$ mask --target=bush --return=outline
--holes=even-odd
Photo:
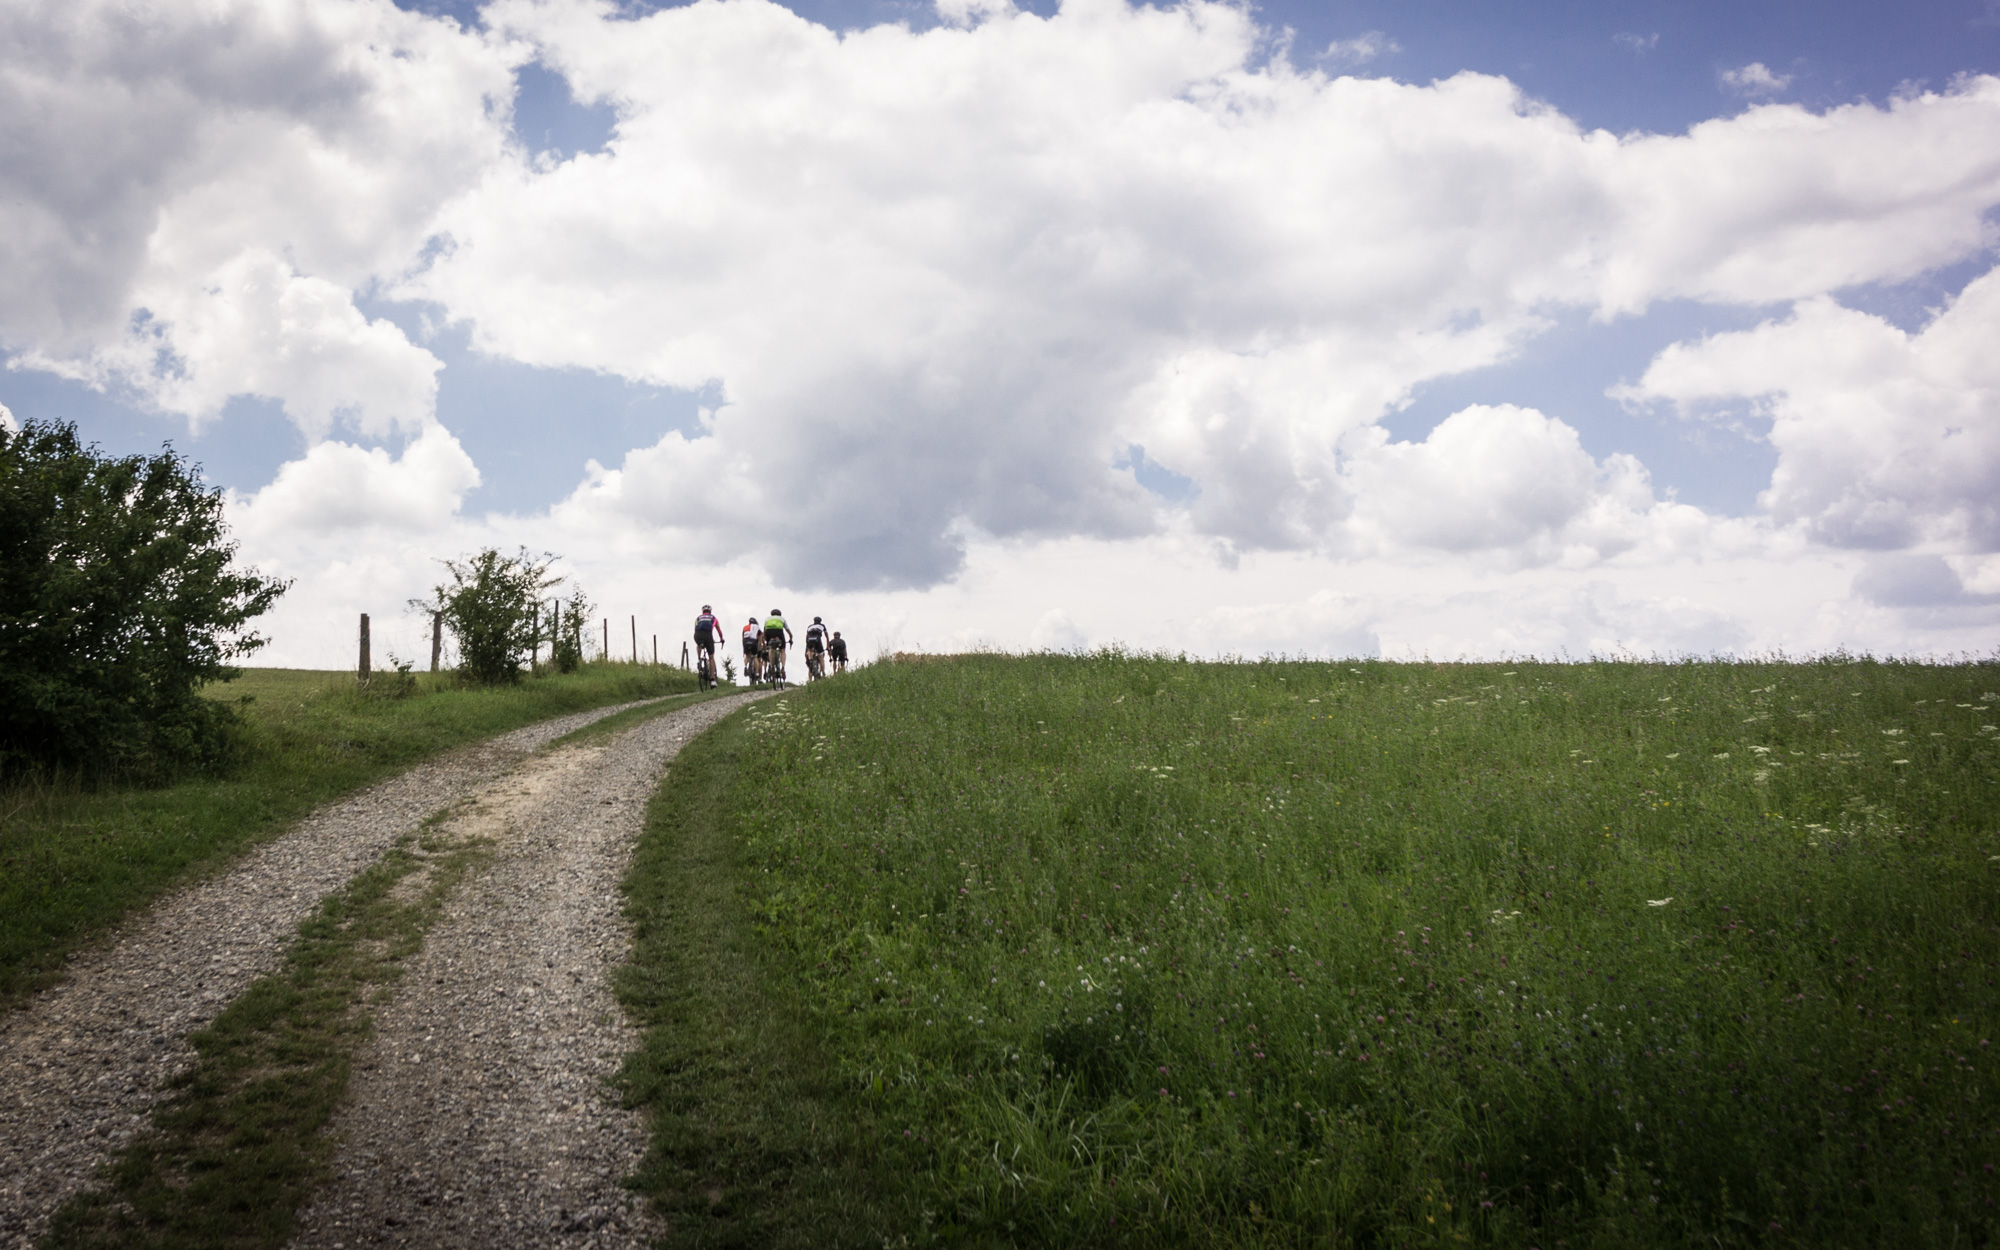
[[[511,558],[489,548],[468,559],[442,561],[453,579],[450,584],[435,587],[431,601],[411,600],[413,609],[441,612],[458,645],[461,675],[479,684],[492,685],[517,681],[537,641],[536,616],[543,591],[560,581],[548,574],[554,557],[533,558],[524,548]]]
[[[550,635],[552,662],[560,673],[575,673],[583,663],[583,631],[594,608],[578,585],[572,583],[569,594],[561,599],[559,615],[550,618]]]
[[[0,611],[0,773],[51,767],[91,776],[115,772],[142,779],[215,765],[226,753],[236,719],[228,708],[196,693],[203,684],[235,677],[228,661],[251,653],[266,641],[244,627],[270,607],[289,584],[233,567],[235,545],[226,541],[221,491],[203,487],[197,469],[166,447],[156,456],[110,457],[81,444],[74,424],[31,421],[17,432],[0,429]]]

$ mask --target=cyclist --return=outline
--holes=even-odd
[[[805,632],[805,647],[807,658],[809,675],[817,675],[823,672],[823,664],[828,632],[820,616],[815,616]]]
[[[828,652],[834,667],[834,672],[838,673],[846,671],[848,658],[846,641],[842,637],[839,631],[834,631],[828,645]]]
[[[772,670],[778,680],[783,680],[785,652],[792,643],[794,637],[780,609],[774,608],[764,624],[764,639],[771,652]]]
[[[761,677],[761,627],[756,616],[750,616],[742,631],[742,646],[746,679],[753,685],[757,684]]]
[[[711,687],[717,684],[716,644],[721,630],[719,620],[714,616],[710,605],[704,604],[694,623],[694,643],[698,655],[706,666],[698,665],[705,683]]]

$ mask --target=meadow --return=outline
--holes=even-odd
[[[693,675],[665,667],[594,663],[571,675],[541,675],[512,686],[476,688],[450,675],[380,673],[363,689],[348,672],[246,668],[239,679],[206,688],[205,695],[235,704],[244,722],[227,766],[168,785],[138,786],[27,778],[0,789],[0,1009],[56,978],[67,951],[103,932],[162,892],[221,866],[330,798],[386,777],[438,753],[563,713],[694,689]]]
[[[621,989],[650,1029],[625,1081],[657,1118],[656,1149],[642,1180],[689,1244],[1231,1245],[1984,1245],[2000,1230],[2000,1120],[1992,1104],[2000,1014],[2000,664],[1890,664],[1842,657],[1810,663],[1212,664],[1111,654],[887,662],[754,706],[690,747],[662,787],[629,889],[641,944]]]

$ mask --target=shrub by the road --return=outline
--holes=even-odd
[[[413,609],[441,612],[457,643],[460,657],[459,674],[476,683],[486,685],[518,682],[538,640],[537,618],[543,592],[561,580],[550,575],[552,557],[533,558],[525,549],[510,557],[489,548],[468,559],[443,561],[451,581],[436,586],[430,600],[412,600]]]
[[[73,424],[30,421],[19,431],[0,430],[0,698],[0,774],[54,767],[74,774],[156,776],[213,765],[225,754],[236,720],[226,705],[198,696],[199,687],[235,675],[229,664],[264,643],[247,625],[271,606],[286,584],[238,566],[223,523],[221,491],[204,487],[193,467],[168,448],[156,455],[112,457],[82,443]]]

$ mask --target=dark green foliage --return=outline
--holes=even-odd
[[[225,539],[221,491],[204,488],[195,469],[169,448],[154,456],[109,457],[81,443],[73,424],[31,421],[18,433],[0,429],[0,714],[0,774],[50,767],[78,774],[151,777],[214,766],[228,750],[236,720],[224,705],[197,696],[199,686],[235,675],[227,662],[256,650],[265,641],[244,628],[281,594],[286,584],[232,566],[235,547]]]
[[[441,612],[458,645],[460,674],[478,684],[493,685],[518,681],[537,641],[536,616],[543,592],[560,580],[548,574],[554,557],[534,558],[524,549],[510,557],[489,548],[466,560],[443,560],[452,582],[435,587],[432,600],[412,600],[413,609]]]
[[[557,671],[563,673],[575,673],[583,663],[583,632],[593,607],[578,585],[571,583],[568,596],[559,600],[559,614],[550,616],[547,636],[551,644],[552,662]]]

